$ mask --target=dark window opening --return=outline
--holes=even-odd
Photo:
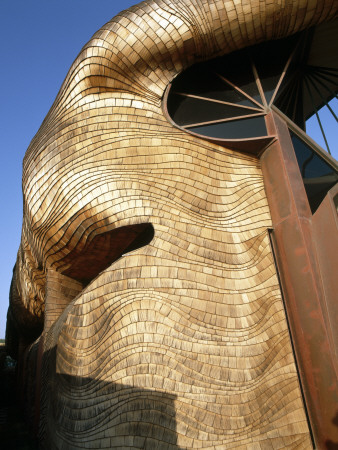
[[[121,227],[108,232],[96,235],[93,239],[88,242],[80,252],[76,247],[61,261],[58,269],[61,273],[79,281],[85,286],[90,282],[101,272],[106,269],[119,258],[127,253],[147,245],[151,242],[154,236],[154,229],[152,224],[146,223]]]
[[[313,214],[317,209],[325,197],[327,193],[338,181],[338,172],[322,158],[303,141],[298,136],[291,132],[291,136],[297,160],[304,184],[311,210]]]
[[[193,65],[174,79],[166,94],[168,114],[179,127],[197,134],[204,138],[218,139],[218,143],[223,143],[231,147],[231,142],[239,139],[246,140],[250,139],[254,149],[260,141],[261,151],[267,143],[267,131],[261,120],[257,118],[258,114],[265,115],[272,103],[305,132],[306,122],[313,115],[317,120],[327,149],[330,154],[330,147],[325,130],[328,120],[321,120],[318,110],[325,106],[337,122],[338,118],[331,101],[338,98],[338,66],[335,47],[338,51],[337,21],[306,30],[288,38],[266,42],[211,60]],[[322,46],[329,36],[333,52]],[[249,143],[245,143],[243,150],[248,148]],[[232,142],[238,148],[238,143]]]
[[[266,130],[265,121],[263,116],[258,116],[260,117],[256,117],[238,120],[233,120],[230,122],[224,122],[213,124],[189,128],[192,132],[202,135],[209,136],[213,138],[222,138],[226,135],[228,139],[244,139],[248,138],[266,136]]]
[[[174,121],[181,124],[183,126],[187,126],[193,124],[198,124],[202,122],[206,122],[228,118],[245,115],[252,114],[253,110],[245,108],[241,108],[234,106],[205,99],[189,97],[184,95],[177,94],[173,94],[168,101],[167,105],[169,113]]]

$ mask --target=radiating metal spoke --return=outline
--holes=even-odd
[[[208,101],[211,102],[222,104],[229,106],[236,107],[244,109],[247,109],[259,112],[263,109],[259,108],[248,106],[238,104],[224,101],[210,98],[208,97],[204,97],[191,94],[189,94],[182,92],[174,92],[175,94],[191,98]]]
[[[337,122],[338,122],[338,118],[333,110],[329,104],[326,100],[322,95],[316,84],[314,82],[312,78],[309,75],[308,80],[312,85],[313,87],[314,88],[321,98],[323,102],[329,110]]]
[[[266,108],[268,105],[264,92],[256,67],[253,61],[251,59],[251,66],[255,80],[262,102]]]
[[[315,66],[311,66],[309,65],[308,67],[313,69],[315,72],[319,72],[325,74],[329,76],[334,76],[332,77],[338,78],[338,69],[327,67]]]
[[[312,75],[313,79],[314,77],[318,83],[319,84],[327,90],[332,97],[332,98],[334,97],[338,99],[338,97],[337,93],[332,90],[322,81],[322,77],[320,77],[317,73],[313,73]]]
[[[240,116],[236,116],[234,117],[221,119],[204,122],[196,123],[183,126],[181,128],[188,129],[192,127],[202,126],[215,124],[228,122],[231,121],[235,121],[244,119],[253,118],[265,115],[264,111],[263,113],[253,114]]]
[[[256,103],[261,109],[263,105],[258,102],[253,98],[246,93],[241,89],[235,85],[230,81],[221,75],[217,73],[216,73],[222,80],[233,88],[240,93],[250,100],[250,101]]]

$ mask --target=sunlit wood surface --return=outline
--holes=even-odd
[[[226,1],[161,0],[144,2],[118,15],[95,34],[76,59],[50,111],[26,153],[23,172],[24,212],[22,241],[14,279],[8,341],[20,348],[39,336],[39,327],[44,328],[41,376],[40,438],[44,449],[99,448],[202,448],[206,449],[265,448],[312,448],[268,233],[271,222],[259,161],[254,157],[235,152],[187,134],[171,125],[163,114],[161,100],[166,87],[176,74],[193,63],[268,39],[282,37],[336,15],[337,2],[330,1],[256,2],[249,4]],[[145,246],[123,254],[145,226],[152,223],[155,235]],[[35,365],[36,343],[30,361]]]

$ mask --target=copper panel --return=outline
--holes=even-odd
[[[314,242],[317,237],[313,230],[312,217],[291,141],[287,127],[276,114],[270,112],[267,121],[269,133],[277,134],[278,140],[262,154],[261,161],[268,201],[270,206],[274,231],[273,236],[276,249],[276,256],[294,345],[312,428],[316,444],[320,448],[327,448],[338,439],[335,418],[338,401],[337,394],[337,382],[334,366],[334,356],[327,329],[327,322],[324,318],[323,309],[325,303],[321,273],[327,269],[319,266],[317,260],[317,246]],[[330,253],[324,255],[325,250],[323,246],[321,255],[329,261]],[[327,270],[332,271],[332,259]]]
[[[337,357],[338,351],[338,305],[337,301],[338,285],[337,269],[338,267],[338,217],[334,202],[334,196],[338,194],[338,183],[329,192],[314,215],[312,220],[316,246],[316,250],[324,292],[322,307],[325,323],[328,334],[331,350],[335,356],[336,372],[338,363]]]

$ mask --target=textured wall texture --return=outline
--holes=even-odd
[[[15,354],[43,334],[26,355],[25,362],[39,368],[35,392],[38,399],[41,392],[40,437],[45,449],[99,448],[311,448],[311,444],[267,229],[272,226],[259,161],[254,157],[235,152],[182,132],[169,123],[163,115],[161,100],[167,84],[190,64],[260,42],[289,35],[336,15],[337,1],[224,1],[160,0],[143,2],[118,15],[97,32],[76,58],[52,107],[25,155],[23,174],[24,208],[22,242],[14,275],[7,338]],[[149,244],[120,256],[148,222],[155,231]],[[40,362],[36,346],[42,347],[43,358]]]

